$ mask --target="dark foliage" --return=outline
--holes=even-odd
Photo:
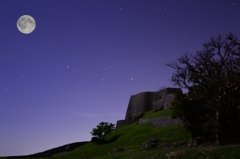
[[[176,93],[176,97],[173,103],[174,116],[183,119],[185,127],[188,129],[193,137],[201,136],[208,140],[214,139],[218,145],[229,141],[227,140],[236,140],[236,134],[240,133],[239,129],[240,121],[240,108],[239,110],[240,102],[239,98],[240,92],[240,42],[234,34],[230,33],[224,38],[220,36],[213,38],[208,42],[203,44],[203,50],[196,53],[196,55],[189,54],[185,54],[174,62],[166,64],[177,72],[173,74],[171,81],[176,85],[182,88],[188,89],[188,94],[184,94],[181,92]]]
[[[208,110],[206,105],[205,104],[204,100],[199,100],[201,99],[195,100],[189,100],[189,97],[181,91],[177,91],[176,93],[175,91],[175,97],[173,102],[172,103],[172,109],[173,111],[172,118],[180,117],[178,118],[182,119],[182,120],[185,127],[190,133],[192,138],[195,138],[200,136],[210,140],[212,139],[211,133],[210,132],[205,130],[205,128],[203,124],[207,122],[208,120],[212,115]]]
[[[103,144],[104,142],[104,141],[97,137],[92,137],[91,140],[91,142],[96,144],[99,145]]]
[[[106,135],[110,133],[115,127],[114,128],[114,124],[106,122],[102,122],[98,124],[96,128],[93,128],[92,132],[89,132],[93,135],[91,136],[94,136],[91,141],[94,143],[99,144],[97,145],[104,144],[105,140],[106,139],[104,139]]]

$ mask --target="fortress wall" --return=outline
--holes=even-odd
[[[137,114],[151,110],[151,101],[150,101],[152,93],[150,92],[141,92],[143,93],[136,94],[131,96],[129,102],[125,118],[125,120],[131,120],[132,116],[136,115]]]
[[[162,91],[150,92],[144,92],[137,94],[131,96],[129,102],[128,107],[126,113],[125,120],[131,120],[131,118],[135,115],[146,112],[147,111],[154,109],[160,109],[162,105],[163,106],[166,99],[165,98],[166,96],[166,92]],[[162,97],[161,98],[161,99],[158,98]]]
[[[153,92],[153,95],[151,101],[151,110],[156,109],[160,109],[163,105],[164,107],[164,105],[166,98],[166,92],[162,90],[161,91]]]
[[[169,109],[171,107],[171,103],[174,99],[174,96],[176,95],[172,94],[166,94],[164,106],[164,109]]]
[[[118,128],[125,125],[131,124],[133,122],[130,120],[118,120],[116,124],[116,128]]]
[[[173,101],[174,97],[174,92],[178,90],[182,90],[179,88],[167,88],[162,90],[154,92],[144,92],[133,95],[131,95],[126,113],[125,118],[126,121],[122,120],[117,121],[116,127],[120,127],[120,125],[123,126],[121,125],[131,124],[131,121],[134,121],[134,117],[135,119],[139,114],[144,113],[150,110],[157,109],[161,109],[162,107],[165,109],[167,109],[171,107],[171,102]]]

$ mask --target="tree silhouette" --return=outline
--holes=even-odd
[[[225,137],[233,132],[239,131],[239,121],[239,107],[240,103],[239,99],[240,91],[240,43],[237,37],[234,34],[230,33],[224,37],[220,35],[216,38],[211,38],[209,42],[203,43],[203,51],[197,51],[196,55],[186,53],[175,61],[167,64],[166,65],[172,68],[176,71],[173,75],[171,79],[174,85],[184,88],[189,90],[188,95],[184,97],[181,100],[185,99],[192,102],[201,101],[202,107],[209,113],[210,117],[205,117],[205,130],[208,130],[214,134],[216,142],[216,144],[221,144]],[[186,106],[180,109],[188,109]],[[203,114],[199,116],[203,118]],[[195,107],[192,104],[191,107]]]
[[[111,132],[115,127],[114,127],[115,125],[111,123],[106,122],[102,122],[98,124],[96,128],[93,128],[92,132],[89,132],[96,138],[92,138],[92,142],[99,143],[97,144],[102,144],[105,140],[105,136]]]

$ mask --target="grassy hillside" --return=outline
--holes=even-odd
[[[167,110],[163,110],[154,112],[154,110],[153,110],[146,112],[142,118],[144,119],[153,118],[157,118],[165,116],[171,116],[172,112],[172,110],[170,109],[165,109]]]
[[[140,149],[142,143],[148,139],[153,138],[157,138],[163,143],[172,143],[176,141],[181,141],[188,140],[190,136],[188,132],[181,126],[170,126],[161,128],[157,128],[150,124],[151,123],[138,125],[139,124],[135,123],[134,124],[121,127],[112,131],[112,133],[106,136],[107,143],[100,146],[90,143],[84,145],[76,148],[72,151],[53,155],[52,157],[41,157],[40,159],[126,159],[142,159],[140,158],[147,159],[162,159],[160,158],[166,159],[168,154],[180,159],[192,159],[199,158],[206,159],[208,156],[208,159],[214,158],[223,158],[232,159],[239,158],[240,154],[240,145],[223,146],[213,147],[213,146],[193,148],[184,147],[180,147],[164,149],[158,147],[152,150],[144,151]],[[144,118],[160,117],[157,115],[168,116],[171,110],[165,110],[164,111],[154,112],[152,111],[145,113]],[[109,155],[107,153],[114,149],[119,147],[123,147],[124,151]],[[38,159],[40,158],[27,158],[30,159]]]
[[[108,156],[107,153],[113,149],[113,148],[122,147],[126,150],[125,151],[117,153],[116,155],[124,156],[126,152],[128,155],[132,155],[136,153],[137,152],[141,153],[140,149],[140,145],[146,140],[150,138],[156,137],[160,139],[161,141],[166,142],[170,142],[188,139],[189,135],[183,127],[172,126],[163,128],[162,129],[156,128],[150,124],[147,124],[139,125],[135,123],[134,124],[121,127],[121,128],[115,130],[109,135],[106,138],[109,143],[106,144],[101,146],[98,146],[94,144],[90,143],[78,148],[77,148],[73,151],[65,155],[55,155],[54,158],[57,158],[63,156],[67,159],[73,158],[71,159],[78,158],[84,159],[91,158],[96,158],[97,156],[101,158],[108,157],[106,158],[111,158],[115,155],[111,156],[113,155]]]

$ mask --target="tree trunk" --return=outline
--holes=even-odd
[[[221,140],[220,129],[220,112],[218,109],[216,112],[216,124],[217,122],[216,131],[216,135],[215,133],[216,140],[216,144],[219,145],[221,144]]]

